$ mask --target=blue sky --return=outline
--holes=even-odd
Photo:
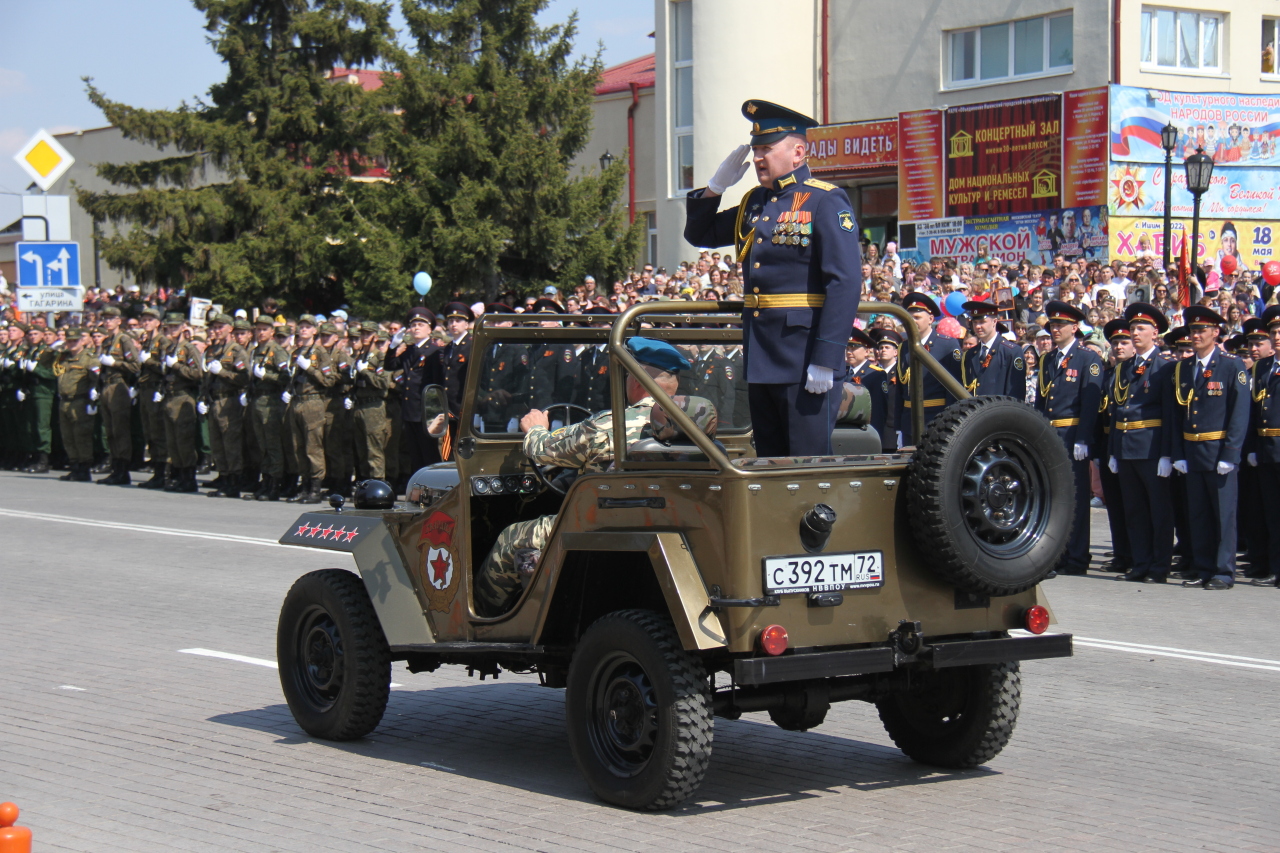
[[[202,15],[186,0],[131,0],[125,3],[96,0],[44,0],[40,3],[5,1],[6,35],[0,54],[0,228],[20,216],[20,201],[12,193],[22,193],[31,181],[12,159],[15,152],[41,127],[53,133],[104,126],[103,115],[87,101],[82,77],[89,76],[111,99],[145,108],[172,108],[203,95],[210,85],[224,77],[224,68],[205,40]],[[544,24],[565,20],[575,8],[580,13],[578,47],[584,53],[593,53],[597,43],[603,43],[605,65],[616,64],[652,51],[653,0],[551,0],[541,19]]]

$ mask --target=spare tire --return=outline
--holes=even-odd
[[[933,420],[907,470],[908,504],[910,529],[928,564],[949,582],[964,590],[992,595],[1011,595],[1032,587],[1054,569],[1064,552],[1073,524],[1075,485],[1071,464],[1061,440],[1044,416],[1016,398],[987,396],[958,401]]]

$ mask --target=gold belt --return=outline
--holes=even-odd
[[[1124,431],[1158,427],[1162,426],[1162,419],[1152,419],[1150,420],[1140,421],[1118,422],[1114,424],[1115,428],[1119,430]]]
[[[789,294],[745,294],[743,301],[746,308],[759,308],[763,309],[776,308],[798,308],[802,307],[817,308],[823,307],[825,300],[825,296],[821,294],[799,293]]]
[[[922,406],[927,407],[934,407],[945,406],[946,402],[945,398],[935,398],[933,399],[927,399],[922,401]],[[909,400],[903,402],[903,408],[907,409],[911,408],[911,403]]]
[[[1280,437],[1280,428],[1259,428],[1255,431],[1259,437]]]
[[[1050,420],[1050,426],[1057,428],[1061,428],[1074,426],[1078,426],[1080,423],[1080,418],[1070,418],[1064,419]]]
[[[1224,439],[1226,435],[1225,431],[1214,431],[1216,432],[1183,433],[1184,440],[1196,442],[1207,441],[1220,440]]]

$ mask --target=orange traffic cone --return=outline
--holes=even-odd
[[[0,853],[31,853],[32,847],[32,833],[30,829],[14,825],[19,815],[19,809],[17,805],[11,802],[0,803]]]

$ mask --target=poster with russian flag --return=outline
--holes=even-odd
[[[1161,140],[1161,130],[1170,123],[1180,131],[1173,158],[1179,162],[1201,148],[1215,160],[1215,166],[1275,167],[1280,162],[1280,96],[1216,92],[1178,92],[1123,86],[1110,86],[1110,153],[1112,162],[1163,164],[1165,155]]]

